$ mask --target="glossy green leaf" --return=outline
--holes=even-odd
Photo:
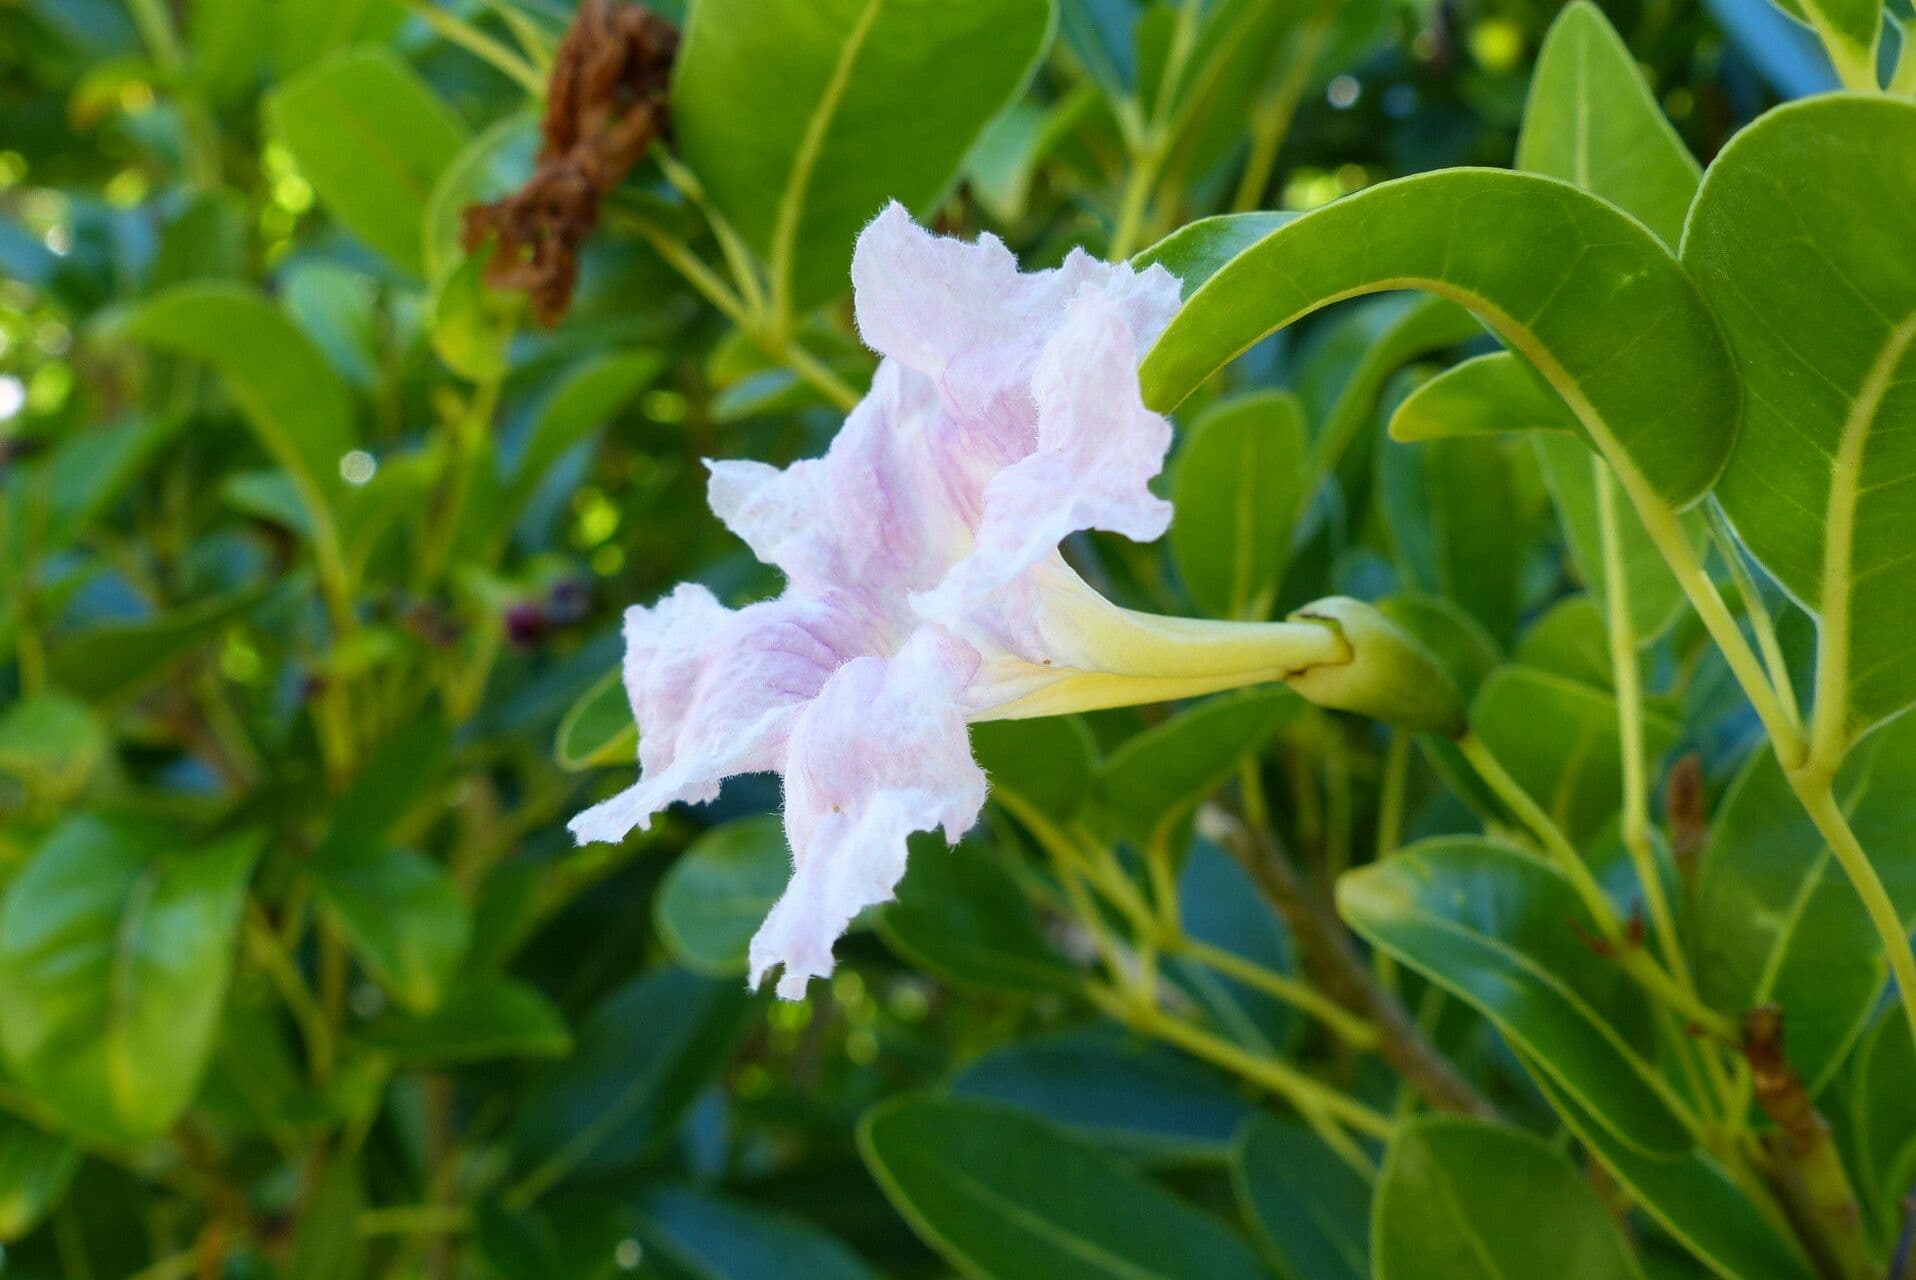
[[[405,17],[405,10],[397,0],[276,0],[273,16],[275,20],[274,66],[279,76],[286,77],[335,51],[360,42],[382,41],[391,37]]]
[[[1490,675],[1471,706],[1471,726],[1517,781],[1551,816],[1574,844],[1583,845],[1617,813],[1623,791],[1615,699],[1607,691],[1543,671],[1509,665]],[[1677,726],[1665,716],[1647,711],[1644,717],[1644,751],[1651,770],[1676,742]]]
[[[1392,411],[1387,430],[1392,439],[1407,443],[1443,439],[1456,436],[1541,431],[1576,432],[1580,427],[1567,405],[1516,356],[1506,351],[1466,359],[1414,388]]]
[[[80,1152],[67,1140],[47,1133],[16,1117],[0,1115],[0,1242],[10,1244],[28,1235],[64,1196],[80,1163]]]
[[[1902,251],[1916,236],[1916,103],[1838,95],[1788,105],[1768,113],[1736,137],[1713,162],[1693,210],[1684,244],[1684,261],[1728,328],[1748,394],[1744,428],[1717,495],[1746,546],[1796,599],[1817,615],[1831,677],[1824,691],[1850,733],[1860,733],[1916,703],[1916,594],[1909,591],[1909,530],[1916,517],[1916,457],[1904,442],[1916,427],[1916,257]]]
[[[365,1189],[358,1165],[349,1153],[333,1156],[317,1179],[310,1200],[299,1220],[286,1273],[289,1280],[351,1280],[363,1274],[365,1246],[358,1230],[358,1217],[366,1206]]]
[[[950,1083],[954,1096],[995,1101],[1036,1114],[1124,1156],[1160,1160],[1224,1157],[1238,1128],[1254,1109],[1231,1080],[1168,1048],[1111,1030],[1048,1034],[1000,1048],[965,1066]]]
[[[0,914],[0,1045],[15,1076],[77,1131],[115,1139],[144,1140],[165,1132],[190,1102],[206,1063],[231,968],[245,885],[263,841],[251,832],[202,841],[171,825],[79,814],[58,825],[9,887]]]
[[[1049,38],[1053,18],[1050,0],[979,0],[958,6],[939,0],[703,0],[693,9],[673,79],[673,121],[684,154],[716,206],[767,264],[774,295],[799,313],[845,290],[851,246],[859,229],[891,198],[921,213],[945,191],[984,125],[1026,84]]]
[[[1569,1161],[1538,1138],[1523,1131],[1460,1117],[1425,1115],[1398,1128],[1378,1179],[1372,1234],[1375,1280],[1522,1280],[1546,1276],[1570,1280],[1641,1280],[1642,1275],[1608,1209]]]
[[[958,984],[990,990],[1036,993],[1076,989],[1078,972],[1044,940],[1025,894],[1000,862],[1003,851],[966,844],[947,849],[941,836],[913,836],[907,872],[897,887],[896,898],[877,913],[876,925],[886,944],[908,961]]]
[[[990,721],[971,725],[970,736],[974,756],[989,778],[992,796],[1015,813],[1024,806],[1052,822],[1065,822],[1076,816],[1091,792],[1096,762],[1096,745],[1084,723],[1076,717],[1059,716],[1020,720]]]
[[[314,260],[299,262],[286,271],[280,296],[283,307],[344,380],[365,393],[374,389],[381,378],[378,291],[375,281],[336,263]]]
[[[671,866],[654,900],[653,917],[661,939],[677,960],[697,972],[717,976],[743,975],[747,970],[747,946],[791,878],[792,866],[781,819],[776,815],[763,815],[731,821],[702,833]]]
[[[1620,969],[1595,954],[1582,939],[1597,935],[1570,881],[1531,854],[1484,839],[1456,837],[1420,841],[1387,860],[1347,873],[1337,884],[1339,913],[1366,939],[1477,1009],[1624,1144],[1634,1150],[1675,1154],[1685,1149],[1685,1135],[1670,1107],[1668,1090],[1654,1066],[1639,1057],[1618,1025],[1627,993]]]
[[[572,704],[561,719],[553,750],[559,767],[569,772],[630,763],[634,759],[638,742],[637,728],[619,669],[609,670]]]
[[[1709,310],[1683,270],[1644,227],[1594,197],[1551,179],[1497,171],[1449,170],[1387,182],[1292,219],[1251,243],[1195,290],[1144,361],[1140,375],[1147,403],[1162,410],[1174,406],[1209,375],[1261,337],[1338,298],[1396,288],[1419,288],[1462,303],[1541,371],[1619,470],[1676,506],[1696,501],[1715,480],[1734,441],[1739,392],[1723,339]],[[1214,219],[1183,232],[1240,243],[1242,238]]]
[[[1265,1252],[1277,1262],[1279,1274],[1290,1280],[1369,1280],[1371,1186],[1305,1125],[1258,1116],[1246,1123],[1238,1136],[1232,1171],[1239,1203]]]
[[[1572,1131],[1652,1219],[1724,1280],[1810,1280],[1815,1273],[1795,1245],[1752,1203],[1716,1159],[1698,1149],[1674,1156],[1650,1156],[1621,1142],[1543,1071],[1529,1071],[1547,1100]]]
[[[919,1095],[893,1099],[866,1112],[858,1131],[859,1148],[875,1178],[917,1233],[954,1267],[984,1280],[1246,1280],[1265,1274],[1247,1245],[1217,1220],[1174,1197],[1098,1150],[1036,1117],[994,1104]]]
[[[265,102],[267,125],[288,149],[323,205],[342,225],[405,272],[416,277],[425,275],[420,232],[428,200],[439,178],[467,143],[465,127],[424,81],[389,49],[361,46],[329,57],[277,88]]]
[[[1519,668],[1551,674],[1595,690],[1613,691],[1614,673],[1611,667],[1605,611],[1589,594],[1576,594],[1559,600],[1524,630],[1514,656]]]
[[[691,1187],[668,1185],[648,1188],[632,1202],[640,1239],[656,1257],[662,1257],[701,1280],[872,1280],[873,1272],[849,1247],[804,1219]]]
[[[640,975],[601,1000],[578,1029],[574,1052],[539,1075],[522,1096],[513,1136],[514,1152],[531,1185],[543,1187],[571,1173],[585,1174],[628,1166],[672,1138],[687,1107],[731,1053],[752,1002],[737,979],[708,979],[669,967]]]
[[[1525,523],[1508,446],[1496,439],[1471,437],[1430,441],[1419,445],[1386,444],[1380,460],[1382,507],[1407,578],[1416,588],[1459,604],[1494,637],[1508,637],[1516,627],[1521,561],[1507,552],[1513,541],[1521,542]]]
[[[310,866],[319,897],[344,933],[360,963],[401,1006],[414,1013],[429,1013],[438,1006],[470,940],[471,913],[457,886],[437,863],[411,850],[383,844],[329,846]]]
[[[1695,948],[1698,983],[1706,1000],[1730,1016],[1773,1000],[1783,1008],[1785,1049],[1793,1067],[1814,1088],[1820,1088],[1843,1058],[1872,1011],[1887,976],[1881,944],[1860,902],[1769,751],[1761,750],[1747,765],[1721,802],[1695,886]],[[1836,797],[1905,919],[1916,925],[1916,832],[1909,820],[1910,797],[1916,794],[1916,721],[1905,716],[1862,744],[1836,779]]]
[[[1100,766],[1094,787],[1100,814],[1116,834],[1143,842],[1188,814],[1231,775],[1244,755],[1259,748],[1302,704],[1288,690],[1272,687],[1231,694],[1212,699],[1126,741]]]
[[[221,373],[230,392],[273,460],[290,474],[315,521],[325,523],[340,489],[339,461],[358,443],[350,394],[327,360],[283,313],[249,285],[209,282],[180,285],[143,302],[119,319],[114,331],[132,340],[208,362]]]
[[[1663,114],[1631,53],[1595,4],[1580,0],[1564,9],[1552,25],[1537,58],[1516,156],[1517,168],[1566,180],[1636,216],[1673,250],[1680,240],[1685,216],[1700,180],[1700,168]]]
[[[1185,590],[1207,614],[1219,617],[1250,619],[1268,617],[1288,556],[1293,527],[1306,496],[1306,431],[1301,402],[1290,391],[1256,392],[1214,405],[1191,426],[1176,460],[1173,483],[1174,516],[1169,534],[1172,554]]]
[[[96,704],[115,704],[131,699],[261,601],[261,592],[249,588],[131,621],[104,623],[69,636],[51,656],[50,664],[54,683],[71,693]]]

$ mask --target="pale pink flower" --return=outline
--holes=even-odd
[[[1075,251],[1059,269],[1025,274],[994,236],[970,244],[932,237],[894,203],[860,234],[852,265],[858,330],[882,359],[871,387],[824,456],[780,469],[748,460],[709,463],[711,508],[762,560],[783,570],[788,584],[779,598],[729,611],[698,585],[683,585],[653,607],[628,610],[624,678],[640,730],[638,784],[572,820],[581,841],[616,841],[673,802],[709,802],[732,774],[780,772],[794,876],[749,948],[752,984],[780,965],[779,994],[793,999],[832,968],[832,945],[862,909],[889,900],[904,869],[908,834],[937,828],[955,842],[979,817],[987,781],[970,754],[966,722],[1164,700],[1276,678],[1351,656],[1335,626],[1214,624],[1131,613],[1103,600],[1066,565],[1057,548],[1067,535],[1092,528],[1150,541],[1166,530],[1172,509],[1148,489],[1171,443],[1171,424],[1141,403],[1136,364],[1178,307],[1178,282],[1163,269],[1106,264]]]

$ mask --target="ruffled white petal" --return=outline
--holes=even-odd
[[[820,600],[782,599],[730,611],[698,584],[683,584],[654,607],[626,611],[624,682],[640,731],[638,784],[572,819],[570,830],[582,843],[619,841],[633,828],[644,830],[657,812],[673,803],[703,803],[715,798],[726,776],[780,769],[793,722],[847,655],[864,651],[871,642],[844,611]]]
[[[798,719],[790,740],[785,776],[785,820],[795,868],[787,888],[750,944],[750,981],[755,988],[771,968],[783,967],[777,990],[786,999],[802,999],[808,980],[831,973],[833,945],[861,910],[890,899],[906,865],[908,835],[939,828],[954,843],[975,823],[986,797],[986,778],[971,756],[965,719],[957,699],[977,668],[977,656],[968,646],[925,628],[891,660],[862,656],[840,668]]]

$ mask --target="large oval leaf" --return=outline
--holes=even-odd
[[[1008,851],[969,843],[947,849],[941,836],[921,834],[912,838],[907,872],[898,886],[896,899],[876,914],[877,929],[887,945],[911,963],[961,985],[993,990],[1036,993],[1074,989],[1079,984],[1077,970],[1046,942],[1025,895],[999,860]]]
[[[1100,766],[1094,786],[1099,812],[1114,834],[1143,843],[1187,815],[1233,772],[1242,756],[1262,745],[1302,703],[1285,688],[1265,688],[1217,697],[1129,739]]]
[[[1569,1161],[1541,1140],[1522,1131],[1460,1117],[1427,1115],[1399,1128],[1378,1179],[1371,1236],[1374,1280],[1526,1280],[1547,1275],[1558,1280],[1641,1280],[1642,1272],[1626,1248],[1615,1220]]]
[[[1140,376],[1148,405],[1172,408],[1209,375],[1268,333],[1338,298],[1396,288],[1420,288],[1464,304],[1542,373],[1626,479],[1681,507],[1706,492],[1722,468],[1737,430],[1738,391],[1723,338],[1702,298],[1667,250],[1642,225],[1596,198],[1550,178],[1461,168],[1388,182],[1285,222],[1255,239],[1198,286],[1144,361]],[[1181,232],[1188,242],[1211,238],[1242,242],[1230,219],[1214,219]],[[1204,256],[1188,243],[1186,256]]]
[[[56,827],[10,887],[0,914],[0,1045],[17,1077],[76,1130],[113,1139],[146,1140],[165,1131],[190,1102],[205,1065],[227,984],[246,881],[262,842],[255,833],[198,842],[170,825],[81,814]]]
[[[779,816],[760,815],[729,822],[702,833],[668,871],[654,901],[653,916],[660,938],[677,959],[695,971],[717,977],[746,974],[749,943],[791,878],[791,857]]]
[[[457,117],[407,65],[386,48],[368,46],[347,50],[314,66],[276,90],[267,100],[265,113],[271,129],[288,148],[327,210],[346,228],[411,276],[424,275],[421,231],[427,204],[440,175],[462,150],[468,137]]]
[[[922,212],[943,193],[983,126],[1024,86],[1050,36],[1051,0],[746,0],[703,0],[693,9],[673,81],[673,121],[683,151],[716,206],[767,263],[775,297],[805,311],[844,290],[850,253],[857,231],[891,198]]]
[[[1688,1141],[1667,1101],[1668,1089],[1654,1066],[1640,1059],[1617,1028],[1626,992],[1619,968],[1595,954],[1579,937],[1596,936],[1587,912],[1567,879],[1536,857],[1488,840],[1458,837],[1423,841],[1386,860],[1347,874],[1337,884],[1337,903],[1344,918],[1365,938],[1475,1007],[1626,1145],[1649,1152],[1681,1152]]]
[[[910,1095],[882,1104],[866,1114],[858,1131],[860,1150],[889,1198],[926,1241],[966,1275],[1002,1280],[1251,1280],[1265,1274],[1247,1245],[1217,1221],[1150,1183],[1113,1159],[1034,1116],[987,1103]]]
[[[1556,18],[1537,57],[1516,156],[1517,168],[1562,179],[1595,194],[1642,220],[1668,247],[1676,248],[1701,170],[1659,108],[1632,55],[1596,5],[1578,0]]]
[[[471,940],[471,917],[468,905],[450,876],[434,861],[414,851],[381,843],[360,845],[331,843],[311,864],[318,897],[347,940],[360,963],[391,996],[410,1012],[427,1013],[437,1007]]]
[[[1717,493],[1743,541],[1778,581],[1821,620],[1820,716],[1841,712],[1843,729],[1858,735],[1916,702],[1916,591],[1910,590],[1909,530],[1916,525],[1916,454],[1906,444],[1916,427],[1916,235],[1916,103],[1837,94],[1779,107],[1736,136],[1711,165],[1692,213],[1683,246],[1684,260],[1728,329],[1748,394],[1744,430]]]

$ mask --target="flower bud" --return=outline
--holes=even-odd
[[[1461,694],[1430,652],[1417,640],[1370,605],[1348,597],[1330,597],[1310,603],[1290,615],[1291,622],[1315,622],[1335,629],[1352,651],[1349,663],[1312,666],[1286,682],[1300,695],[1321,706],[1358,713],[1398,727],[1459,738],[1467,729],[1466,709]]]

